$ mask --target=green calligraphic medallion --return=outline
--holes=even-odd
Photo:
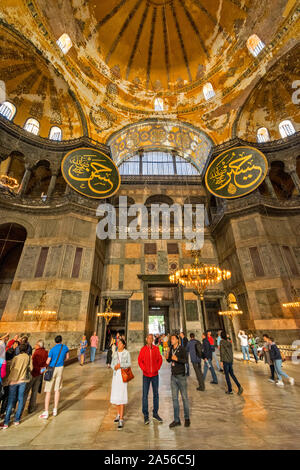
[[[263,181],[267,173],[268,167],[268,163],[266,157],[258,150],[252,147],[236,147],[222,153],[211,162],[206,172],[205,178],[205,182],[208,190],[217,197],[229,199],[241,197],[255,190]]]
[[[89,148],[80,148],[67,153],[63,159],[61,166],[61,170],[64,178],[69,185],[75,190],[86,197],[100,199],[110,197],[118,191],[121,181],[120,175],[117,167],[111,159],[101,151]]]

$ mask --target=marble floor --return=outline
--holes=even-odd
[[[288,374],[295,377],[296,383],[294,387],[287,385],[282,389],[268,382],[268,368],[263,362],[244,364],[238,357],[235,362],[235,371],[245,391],[241,397],[237,395],[229,396],[225,394],[225,380],[223,374],[218,373],[219,385],[211,385],[208,374],[206,392],[197,392],[194,371],[189,379],[189,392],[191,412],[191,428],[178,427],[174,430],[169,430],[168,425],[173,419],[172,403],[169,384],[170,380],[170,365],[164,362],[160,376],[160,413],[164,421],[163,425],[151,422],[149,426],[144,426],[141,411],[141,383],[142,377],[137,365],[136,354],[133,358],[135,378],[129,385],[129,402],[126,413],[125,428],[119,432],[114,424],[115,410],[109,403],[112,372],[105,367],[105,354],[98,357],[95,363],[87,363],[83,368],[74,363],[65,369],[64,382],[58,417],[51,417],[45,421],[38,418],[43,406],[43,394],[38,397],[38,413],[29,416],[25,411],[20,427],[11,426],[5,431],[0,431],[0,449],[110,449],[164,449],[168,450],[183,449],[300,449],[300,365],[288,363],[284,367]]]

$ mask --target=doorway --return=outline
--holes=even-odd
[[[126,337],[127,329],[127,299],[112,299],[112,311],[115,312],[121,313],[121,317],[113,317],[110,321],[106,329],[105,341],[104,345],[104,349],[108,349],[110,345],[111,339],[113,337],[115,338],[117,333]],[[106,306],[107,299],[105,299],[104,305]]]
[[[180,330],[181,326],[178,293],[178,289],[171,285],[156,285],[148,285],[148,319],[147,332],[155,334],[161,334],[174,332]]]

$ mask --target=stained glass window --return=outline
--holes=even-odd
[[[26,122],[24,126],[24,129],[27,131],[36,135],[38,135],[39,131],[39,122],[36,120],[32,118],[29,118]]]
[[[55,126],[51,128],[49,136],[49,139],[59,141],[63,140],[62,139],[62,132],[60,128]]]
[[[282,138],[284,138],[294,134],[296,132],[294,127],[291,121],[289,120],[283,120],[279,125],[279,130]]]
[[[270,139],[269,133],[267,128],[265,127],[261,127],[263,128],[259,128],[257,132],[257,141],[260,142],[260,143],[269,141]]]
[[[16,110],[15,106],[11,103],[7,101],[4,101],[0,106],[0,114],[4,117],[9,120],[12,120],[16,112]]]

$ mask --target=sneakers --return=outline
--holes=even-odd
[[[212,381],[209,383],[214,384],[218,384],[218,382]]]
[[[271,378],[270,378],[267,380],[271,383],[275,383],[275,380]]]
[[[204,391],[206,390],[199,387],[198,386],[196,390],[200,391]]]
[[[289,383],[292,385],[296,384],[295,383],[295,382],[294,378],[290,377],[289,379]]]
[[[163,419],[157,414],[155,415],[153,415],[153,420],[154,420],[160,423],[163,423]]]
[[[145,425],[149,425],[150,422],[149,417],[144,417],[144,423]]]
[[[2,430],[6,430],[8,427],[9,426],[5,424],[1,424],[0,427]]]
[[[114,420],[114,423],[118,423],[120,419],[120,417],[118,414]]]
[[[279,386],[284,387],[284,384],[282,380],[281,381],[277,381],[276,385]]]
[[[58,413],[56,408],[53,408],[53,415],[54,417],[57,416],[57,412]]]
[[[44,411],[40,416],[39,414],[39,418],[42,419],[48,419],[49,415],[48,411]]]
[[[186,427],[190,427],[190,419],[185,419],[185,423],[184,426]]]
[[[124,421],[120,419],[118,425],[118,430],[119,430],[123,429],[124,425],[123,422]]]
[[[20,424],[20,422],[14,422],[15,427],[16,426],[19,426]]]
[[[179,421],[173,421],[169,426],[169,428],[173,428],[179,426],[181,426],[181,422]]]
[[[238,395],[241,395],[243,393],[243,389],[240,385],[240,387],[238,391]]]
[[[229,395],[233,395],[233,391],[225,391],[225,393]]]

